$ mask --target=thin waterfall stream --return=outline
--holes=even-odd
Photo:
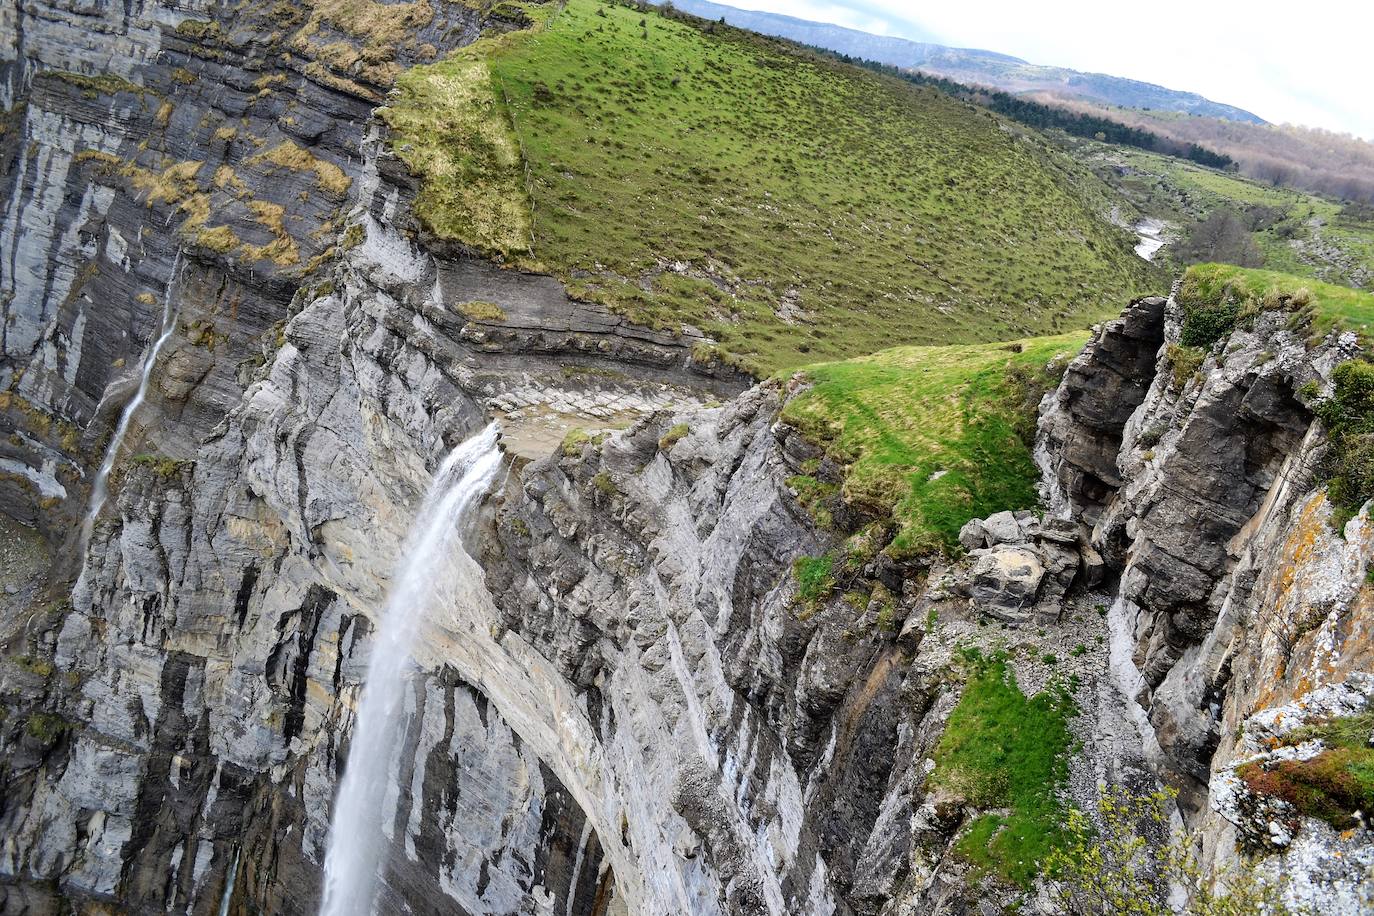
[[[455,551],[461,551],[461,522],[469,509],[483,497],[502,462],[494,423],[456,447],[438,469],[403,546],[384,609],[381,614],[354,723],[344,775],[336,799],[327,843],[321,916],[352,916],[371,913],[377,890],[376,878],[388,844],[382,831],[381,816],[398,729],[403,723],[405,690],[414,671],[413,648],[424,615],[437,598]]]
[[[94,480],[87,512],[82,523],[80,542],[81,553],[84,557],[96,520],[108,497],[108,479],[130,428],[133,417],[144,400],[151,382],[153,370],[159,355],[175,330],[177,311],[173,306],[173,292],[181,267],[182,254],[179,248],[174,258],[171,273],[164,292],[162,320],[158,334],[144,358],[138,387],[134,395],[125,405]]]

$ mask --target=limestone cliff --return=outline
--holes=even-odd
[[[429,239],[410,214],[415,189],[371,113],[399,69],[510,23],[464,4],[110,5],[0,2],[3,49],[0,424],[0,507],[45,535],[50,569],[19,533],[5,596],[0,677],[0,911],[309,912],[317,907],[327,825],[383,594],[420,494],[444,451],[495,417],[504,421],[510,468],[468,539],[487,586],[455,593],[428,621],[386,805],[391,850],[381,905],[386,912],[720,914],[968,912],[1037,898],[1017,888],[986,883],[953,848],[977,810],[930,784],[931,759],[960,693],[959,652],[1016,642],[1015,675],[1028,692],[1072,672],[1080,745],[1062,793],[1088,808],[1102,783],[1177,785],[1184,820],[1203,836],[1210,862],[1256,853],[1295,877],[1293,894],[1358,912],[1374,849],[1364,828],[1344,833],[1253,792],[1236,767],[1278,749],[1264,738],[1327,710],[1360,711],[1369,699],[1368,517],[1332,532],[1318,469],[1327,438],[1311,407],[1357,342],[1336,336],[1312,346],[1277,313],[1263,314],[1176,381],[1168,345],[1181,333],[1177,302],[1146,298],[1100,329],[1043,405],[1037,451],[1045,473],[1047,517],[1002,513],[966,528],[967,560],[896,561],[875,544],[844,585],[811,603],[800,601],[793,561],[834,550],[841,536],[818,525],[786,482],[821,452],[778,417],[804,380],[758,384],[692,360],[696,336],[643,329],[570,297],[554,279],[514,271]],[[84,558],[73,537],[91,479],[168,300],[178,316]],[[568,426],[623,431],[560,442]]]

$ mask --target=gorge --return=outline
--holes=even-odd
[[[894,88],[712,26],[623,5],[506,3],[121,4],[0,1],[0,305],[0,496],[5,564],[0,610],[0,912],[343,913],[592,914],[885,914],[1066,911],[1041,865],[1072,809],[1093,813],[1104,795],[1171,789],[1168,805],[1206,880],[1251,873],[1294,911],[1368,912],[1374,849],[1356,788],[1320,780],[1370,753],[1373,530],[1354,473],[1371,406],[1362,400],[1369,299],[1218,268],[1194,268],[1176,285],[1081,198],[1071,164],[989,116],[913,87]],[[447,119],[434,144],[415,127],[426,87],[552,131],[593,106],[590,70],[638,97],[613,103],[625,121],[656,102],[715,121],[721,161],[764,161],[717,109],[667,94],[723,81],[727,63],[764,74],[733,99],[800,96],[777,73],[908,118],[939,172],[849,222],[771,109],[749,110],[779,138],[768,161],[795,195],[611,138],[537,148],[530,135]],[[586,151],[663,185],[617,219],[587,226]],[[800,109],[803,140],[829,143],[859,188],[893,188],[888,149],[841,142],[833,110]],[[596,42],[660,49],[682,78],[586,65]],[[652,121],[653,143],[700,147],[701,123]],[[540,48],[571,70],[515,80]],[[1026,194],[1040,201],[1023,221],[985,219]]]

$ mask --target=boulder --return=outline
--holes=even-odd
[[[987,533],[981,519],[974,518],[966,522],[960,530],[958,537],[960,544],[968,551],[978,550],[987,546]]]
[[[1029,618],[1028,608],[1034,604],[1046,574],[1046,567],[1035,549],[1022,545],[999,545],[972,552],[973,565],[958,587],[960,592],[968,596],[981,611],[1006,622],[1022,622]]]
[[[1001,511],[990,516],[982,523],[988,547],[994,547],[1000,544],[1015,544],[1025,540],[1021,527],[1012,511]]]

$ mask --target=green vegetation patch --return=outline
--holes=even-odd
[[[1292,323],[1295,327],[1310,324],[1312,336],[1317,339],[1334,329],[1354,331],[1365,342],[1374,323],[1374,294],[1279,272],[1238,267],[1224,264],[1204,264],[1191,266],[1185,274],[1178,300],[1185,313],[1182,342],[1188,346],[1208,347],[1229,333],[1236,323],[1252,317],[1263,310],[1282,310],[1294,312]]]
[[[1182,390],[1199,369],[1206,357],[1206,352],[1200,348],[1179,343],[1169,344],[1165,354],[1171,366],[1171,374],[1172,386],[1175,390]],[[1144,444],[1148,447],[1152,442]]]
[[[27,734],[42,745],[47,746],[52,744],[71,726],[62,717],[56,714],[44,712],[35,712],[28,717],[25,727]]]
[[[491,56],[528,36],[526,32],[483,37],[438,63],[409,69],[396,80],[394,102],[379,112],[394,134],[394,145],[400,158],[423,180],[414,209],[429,230],[441,238],[456,240],[490,256],[513,258],[530,255],[533,219],[520,146],[512,127],[503,88],[494,80],[488,61]]]
[[[62,71],[51,70],[44,71],[39,75],[59,80],[80,89],[87,98],[94,98],[100,95],[116,95],[120,93],[134,94],[141,97],[146,94],[156,95],[156,93],[115,74],[107,73],[91,75]]]
[[[527,5],[537,23],[529,30],[484,38],[441,62],[413,69],[398,79],[399,96],[385,113],[398,153],[423,180],[417,209],[430,232],[561,277],[575,296],[603,304],[635,321],[662,328],[698,326],[720,341],[723,359],[759,372],[874,351],[893,344],[985,341],[1065,329],[1104,315],[1127,295],[1160,285],[1161,274],[1133,254],[1129,235],[1104,223],[1075,186],[1076,166],[983,111],[944,95],[723,26],[589,0],[569,0],[559,11]]]
[[[1337,366],[1333,373],[1333,395],[1316,406],[1317,413],[1327,427],[1332,447],[1324,469],[1328,482],[1328,497],[1335,511],[1334,523],[1339,530],[1374,494],[1374,365],[1361,361],[1353,360]]]
[[[794,559],[793,570],[798,583],[798,596],[806,611],[813,611],[830,596],[836,585],[835,574],[836,560],[833,555],[828,554],[818,557],[803,556]]]
[[[956,851],[981,870],[1028,889],[1047,855],[1062,841],[1066,807],[1056,793],[1067,778],[1066,756],[1073,741],[1067,724],[1075,709],[1066,693],[1052,690],[1026,698],[1000,656],[985,658],[972,653],[969,657],[971,671],[962,697],[952,713],[934,755],[936,765],[931,782],[955,792],[975,807],[1007,809],[1008,814],[990,813],[976,817],[956,843]]]
[[[1086,340],[1086,331],[1003,344],[894,348],[867,357],[809,367],[804,371],[814,386],[787,403],[781,417],[844,466],[843,500],[870,516],[893,519],[896,531],[887,551],[899,557],[956,549],[959,529],[970,519],[1003,510],[1035,507],[1039,474],[1031,454],[1036,409],[1042,393],[1057,382],[1059,373]]]
[[[1374,728],[1374,708],[1353,716],[1337,717],[1297,731],[1288,736],[1287,743],[1295,745],[1313,739],[1322,741],[1327,748],[1308,760],[1253,761],[1242,766],[1236,772],[1253,792],[1283,799],[1305,814],[1325,821],[1338,829],[1356,826],[1355,812],[1374,811],[1374,749],[1369,746],[1369,737]]]
[[[455,306],[459,312],[471,321],[492,322],[504,322],[507,316],[504,310],[498,304],[488,301],[476,300],[472,301],[459,303]]]
[[[669,428],[660,439],[658,444],[661,451],[669,451],[676,443],[689,434],[690,428],[687,423],[678,423]]]

